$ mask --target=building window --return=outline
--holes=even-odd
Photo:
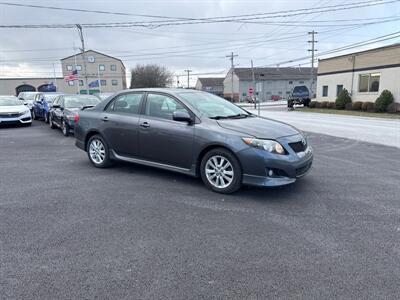
[[[304,81],[299,81],[299,84],[304,84]]]
[[[66,66],[67,70],[68,71],[72,71],[73,70],[73,66],[72,65],[68,65]]]
[[[293,81],[289,81],[289,84],[293,84]]]
[[[282,93],[282,91],[279,91],[278,94],[281,95]]]
[[[79,80],[79,86],[83,86],[84,84],[83,80]]]
[[[322,87],[322,97],[328,97],[328,85],[327,87],[326,85]]]
[[[82,71],[82,66],[80,65],[76,65],[76,70],[78,71]]]
[[[106,86],[106,80],[100,80],[101,84],[101,86]]]
[[[112,81],[112,85],[115,86],[119,85],[118,84],[118,80],[114,79]]]
[[[290,94],[291,92],[290,91],[286,91],[286,94]]]
[[[70,86],[74,86],[74,81],[68,81],[68,85]]]
[[[340,96],[339,95],[343,89],[343,85],[337,85],[336,96]]]
[[[116,71],[117,70],[116,65],[111,65],[110,68],[111,71]]]
[[[99,71],[105,71],[105,65],[101,64],[99,66]]]
[[[374,73],[370,74],[360,74],[359,77],[359,92],[377,92],[379,91],[380,77],[380,73]]]

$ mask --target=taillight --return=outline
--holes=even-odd
[[[79,114],[76,114],[74,117],[74,122],[75,124],[79,122],[80,117]]]

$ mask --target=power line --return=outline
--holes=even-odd
[[[298,15],[304,15],[343,10],[368,7],[399,2],[400,0],[390,0],[386,1],[382,0],[377,0],[373,1],[367,1],[343,4],[344,5],[332,5],[321,7],[307,8],[292,10],[263,13],[227,16],[221,17],[197,18],[173,18],[173,21],[158,21],[105,23],[94,23],[80,24],[83,26],[93,28],[116,27],[138,27],[155,28],[163,26],[168,26],[185,25],[211,23],[232,22],[247,23],[253,20],[269,18],[277,18],[288,17]],[[32,24],[30,25],[0,25],[0,28],[73,28],[76,24]],[[15,4],[17,3],[2,2],[0,5],[7,5],[54,9],[63,10],[83,11],[90,12],[87,10],[39,6],[35,5]],[[146,15],[147,17],[162,18],[166,18],[170,19],[173,17],[161,16],[156,16]],[[99,13],[105,13],[107,12],[97,11]],[[124,14],[122,13],[110,13],[113,14]]]

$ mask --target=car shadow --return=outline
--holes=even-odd
[[[305,188],[308,185],[306,177],[292,184],[278,187],[261,187],[244,185],[240,190],[232,194],[222,194],[216,193],[210,190],[205,186],[200,178],[193,177],[178,173],[166,170],[145,166],[121,162],[115,162],[114,166],[110,169],[127,174],[135,174],[139,176],[151,177],[155,180],[154,183],[157,187],[157,181],[161,181],[171,183],[171,181],[180,185],[187,185],[188,189],[192,189],[195,194],[197,191],[211,197],[208,199],[220,199],[221,197],[230,202],[251,200],[259,202],[267,202],[265,203],[292,201],[304,192]],[[88,161],[86,164],[90,164]]]

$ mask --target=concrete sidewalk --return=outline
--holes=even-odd
[[[396,120],[376,118],[352,116],[334,115],[289,111],[261,110],[261,116],[285,122],[305,131],[318,133],[357,140],[400,148],[400,120]],[[257,110],[252,109],[251,112],[257,114]],[[400,160],[400,152],[399,157]]]

